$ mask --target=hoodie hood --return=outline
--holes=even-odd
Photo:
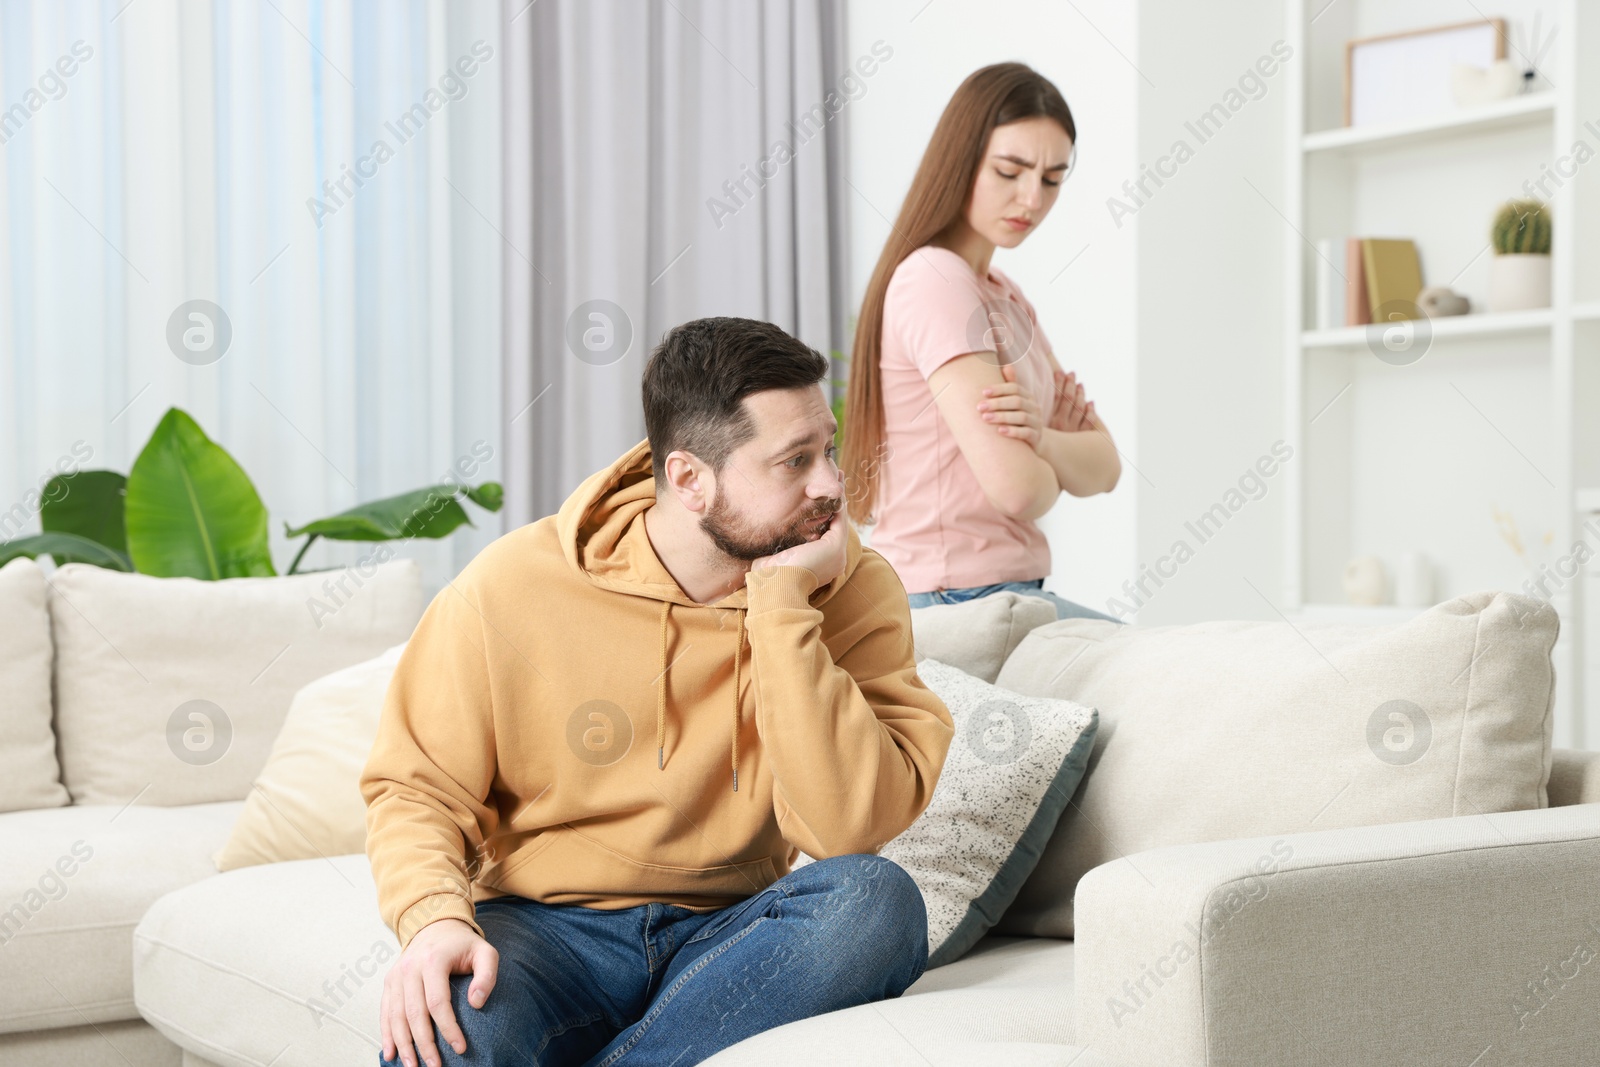
[[[595,585],[618,593],[651,598],[661,602],[659,656],[657,676],[657,731],[658,769],[665,768],[665,744],[667,650],[672,610],[737,611],[738,625],[727,656],[733,660],[735,681],[731,725],[730,758],[734,791],[738,789],[739,680],[746,639],[747,588],[743,584],[717,601],[702,605],[685,594],[661,562],[649,540],[643,519],[646,511],[656,503],[651,451],[647,437],[609,466],[588,477],[565,501],[557,514],[557,533],[568,565]],[[827,602],[844,586],[859,565],[863,550],[854,523],[847,523],[846,561],[842,573],[814,591],[808,599],[814,606]]]

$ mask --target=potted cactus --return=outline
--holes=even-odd
[[[1548,206],[1539,200],[1509,200],[1496,214],[1491,235],[1495,254],[1491,263],[1488,302],[1490,310],[1496,312],[1548,307],[1551,301],[1551,220]]]

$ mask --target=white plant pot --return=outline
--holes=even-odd
[[[1500,312],[1549,307],[1551,302],[1551,256],[1547,254],[1498,254],[1493,257],[1490,270],[1488,304],[1491,311]]]

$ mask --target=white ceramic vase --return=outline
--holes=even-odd
[[[1551,256],[1547,254],[1496,254],[1492,260],[1490,270],[1488,304],[1491,311],[1500,312],[1549,307],[1551,302]]]

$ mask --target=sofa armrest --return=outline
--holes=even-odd
[[[1600,802],[1600,751],[1554,749],[1552,755],[1552,771],[1548,786],[1549,806],[1554,807]]]
[[[1389,1063],[1494,1064],[1568,1062],[1593,1043],[1600,1012],[1600,804],[1582,805],[1161,848],[1135,854],[1092,869],[1078,884],[1074,990],[1077,1042],[1134,1067],[1313,1063],[1327,1067]]]

